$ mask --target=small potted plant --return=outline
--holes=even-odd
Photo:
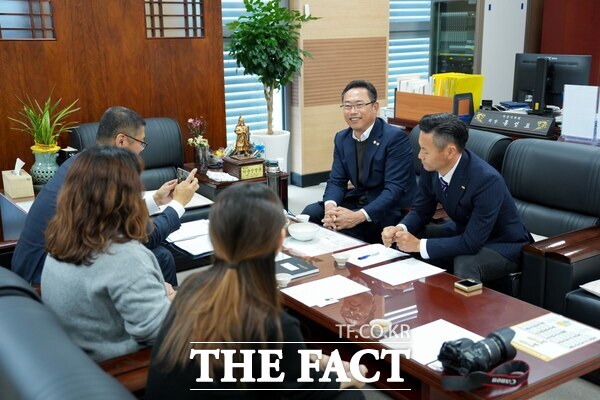
[[[298,11],[279,6],[279,0],[243,0],[247,14],[232,22],[226,26],[233,31],[230,39],[229,50],[229,55],[235,59],[238,67],[244,67],[244,74],[257,75],[264,88],[264,93],[267,104],[267,135],[273,135],[273,94],[275,89],[279,89],[294,79],[301,69],[304,57],[310,57],[309,53],[298,47],[301,24],[318,18],[302,14]],[[273,146],[270,142],[281,142],[276,138],[261,139],[266,143],[267,157],[271,157]],[[289,132],[287,132],[283,154],[277,156],[287,159],[287,148],[289,144]]]
[[[57,154],[60,149],[57,143],[58,138],[63,132],[67,132],[78,123],[76,121],[66,122],[66,118],[80,109],[74,107],[78,100],[63,108],[59,108],[62,98],[53,103],[52,97],[51,93],[47,100],[41,105],[35,100],[31,100],[28,95],[25,101],[17,97],[23,107],[19,113],[22,119],[8,118],[21,126],[12,129],[30,134],[34,140],[34,144],[31,148],[35,158],[35,163],[31,169],[31,174],[35,184],[42,185],[49,181],[54,175],[58,167],[56,160]]]
[[[192,146],[195,150],[194,154],[196,167],[198,168],[198,172],[203,173],[207,173],[210,158],[209,147],[209,142],[204,136],[207,126],[206,120],[201,115],[200,117],[188,119],[187,126],[191,136],[187,141],[188,145]]]

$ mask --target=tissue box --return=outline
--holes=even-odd
[[[26,172],[22,170],[21,171],[20,175],[15,175],[10,171],[2,171],[2,177],[4,192],[12,198],[30,197],[34,196],[33,185],[31,176]]]

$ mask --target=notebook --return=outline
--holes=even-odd
[[[314,274],[319,272],[319,269],[317,267],[310,264],[307,261],[293,257],[288,258],[276,261],[276,273],[286,273],[292,275],[292,280],[309,275]]]

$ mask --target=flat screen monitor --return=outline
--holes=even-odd
[[[521,53],[516,55],[513,92],[513,101],[519,102],[523,102],[527,95],[534,95],[535,84],[544,77],[536,77],[536,71],[537,61],[540,57],[548,59],[545,83],[540,81],[540,84],[544,86],[545,92],[544,101],[546,105],[553,105],[562,108],[564,87],[565,84],[584,85],[588,85],[590,76],[591,66],[591,55],[536,54],[532,53]]]

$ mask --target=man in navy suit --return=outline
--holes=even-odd
[[[522,247],[530,241],[530,235],[519,216],[513,199],[501,175],[487,163],[465,148],[468,137],[467,126],[455,116],[450,114],[425,115],[419,123],[421,131],[419,139],[420,150],[419,157],[423,164],[419,186],[420,191],[411,210],[397,226],[386,227],[382,233],[382,240],[387,247],[395,242],[401,251],[419,253],[424,260],[431,259],[433,263],[453,266],[454,274],[462,278],[470,278],[483,282],[495,280],[517,271]],[[427,225],[436,210],[439,201],[451,220],[439,226]]]
[[[413,154],[410,142],[402,130],[388,124],[377,116],[379,109],[376,89],[371,83],[360,80],[349,82],[342,93],[342,106],[345,120],[350,127],[337,133],[334,140],[334,150],[333,163],[322,202],[310,204],[302,212],[309,215],[312,222],[321,223],[327,228],[342,232],[370,243],[380,242],[383,227],[395,222],[402,216],[402,210],[410,206],[416,192],[416,183],[412,158]]]
[[[52,180],[47,183],[37,196],[27,216],[26,222],[12,258],[11,269],[32,284],[39,284],[44,263],[46,258],[45,241],[45,232],[50,219],[56,214],[56,203],[59,191],[64,181],[70,166],[78,155],[74,155],[63,163]],[[161,205],[167,205],[166,209],[153,219],[153,228],[146,245],[157,257],[166,282],[176,286],[177,280],[173,255],[161,245],[169,234],[181,227],[180,218],[185,211],[184,206],[190,201],[199,186],[193,170],[187,180],[179,184],[174,180],[167,182],[152,196],[145,199],[151,215]],[[111,145],[126,147],[139,154],[146,147],[145,136],[145,121],[135,112],[124,107],[111,107],[104,114],[100,121],[97,136],[97,143],[103,145]]]

